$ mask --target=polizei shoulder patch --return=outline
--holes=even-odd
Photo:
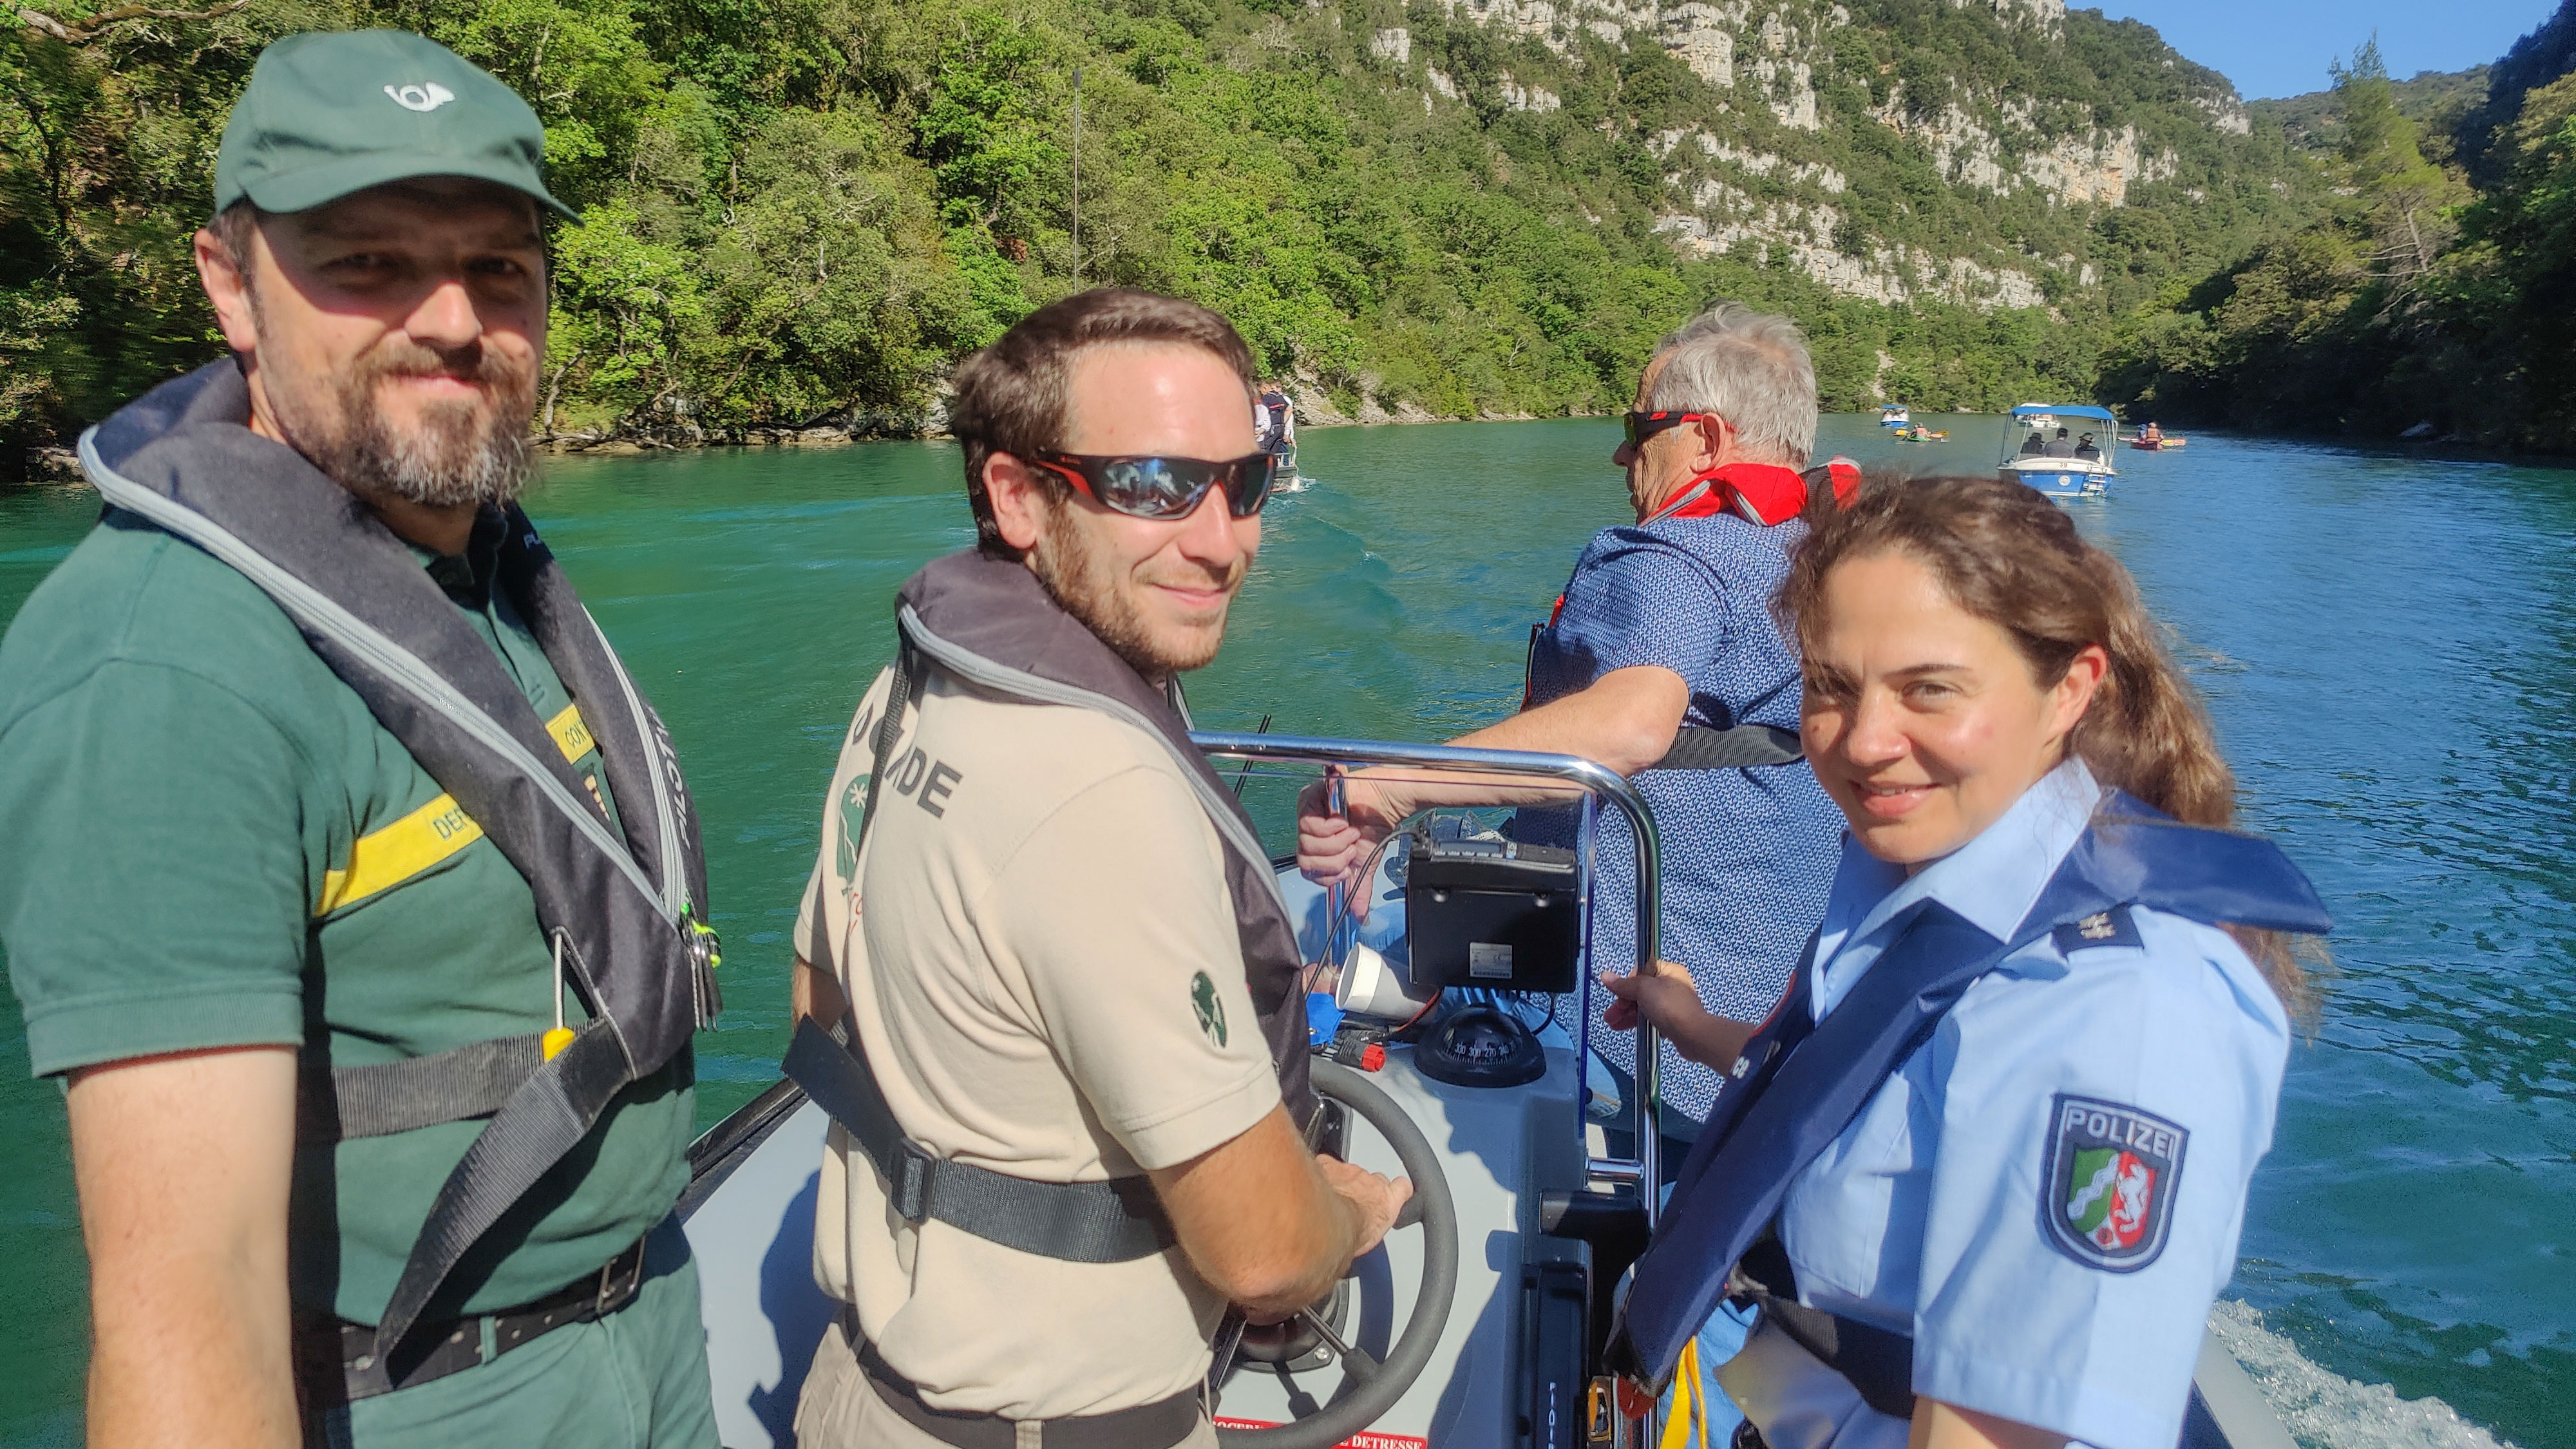
[[[2176,1124],[2129,1106],[2062,1093],[2053,1098],[2040,1214],[2045,1236],[2061,1253],[2088,1267],[2119,1273],[2135,1272],[2152,1264],[2165,1246],[2172,1202],[2182,1171],[2189,1132]]]

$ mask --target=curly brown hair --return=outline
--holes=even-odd
[[[1810,646],[1829,573],[1843,561],[1900,553],[1927,566],[1944,594],[1963,611],[1999,626],[2012,638],[2039,687],[2054,687],[2084,648],[2100,645],[2110,668],[2066,745],[2100,780],[2188,824],[2227,829],[2234,821],[2237,785],[2197,692],[2175,665],[2125,566],[2081,537],[2068,514],[2032,488],[1993,477],[1871,478],[1846,510],[1809,510],[1810,535],[1799,545],[1774,607],[1783,629]],[[2296,956],[2322,957],[2322,949],[2304,941],[2297,952],[2282,933],[2230,927],[2287,1007],[2301,1016],[2313,1009],[2313,988]]]

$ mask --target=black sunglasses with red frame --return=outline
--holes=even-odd
[[[1134,517],[1169,521],[1193,515],[1212,489],[1223,488],[1230,515],[1241,520],[1261,512],[1276,480],[1279,458],[1264,452],[1221,461],[1177,457],[1081,455],[1051,452],[1032,455],[1028,461],[1062,476],[1079,491],[1111,510]]]

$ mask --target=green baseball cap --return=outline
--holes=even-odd
[[[290,35],[267,46],[232,111],[220,144],[215,173],[216,212],[246,197],[265,212],[304,212],[374,185],[418,177],[456,176],[480,179],[521,191],[571,222],[580,216],[546,189],[542,174],[544,130],[529,104],[496,78],[434,41],[408,32],[381,30]]]

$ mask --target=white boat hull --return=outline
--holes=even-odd
[[[2020,482],[2050,497],[2069,498],[2104,494],[2107,490],[2107,481],[2117,475],[2105,461],[2081,459],[2035,458],[2024,461],[2002,464],[1999,471],[2006,480]]]

